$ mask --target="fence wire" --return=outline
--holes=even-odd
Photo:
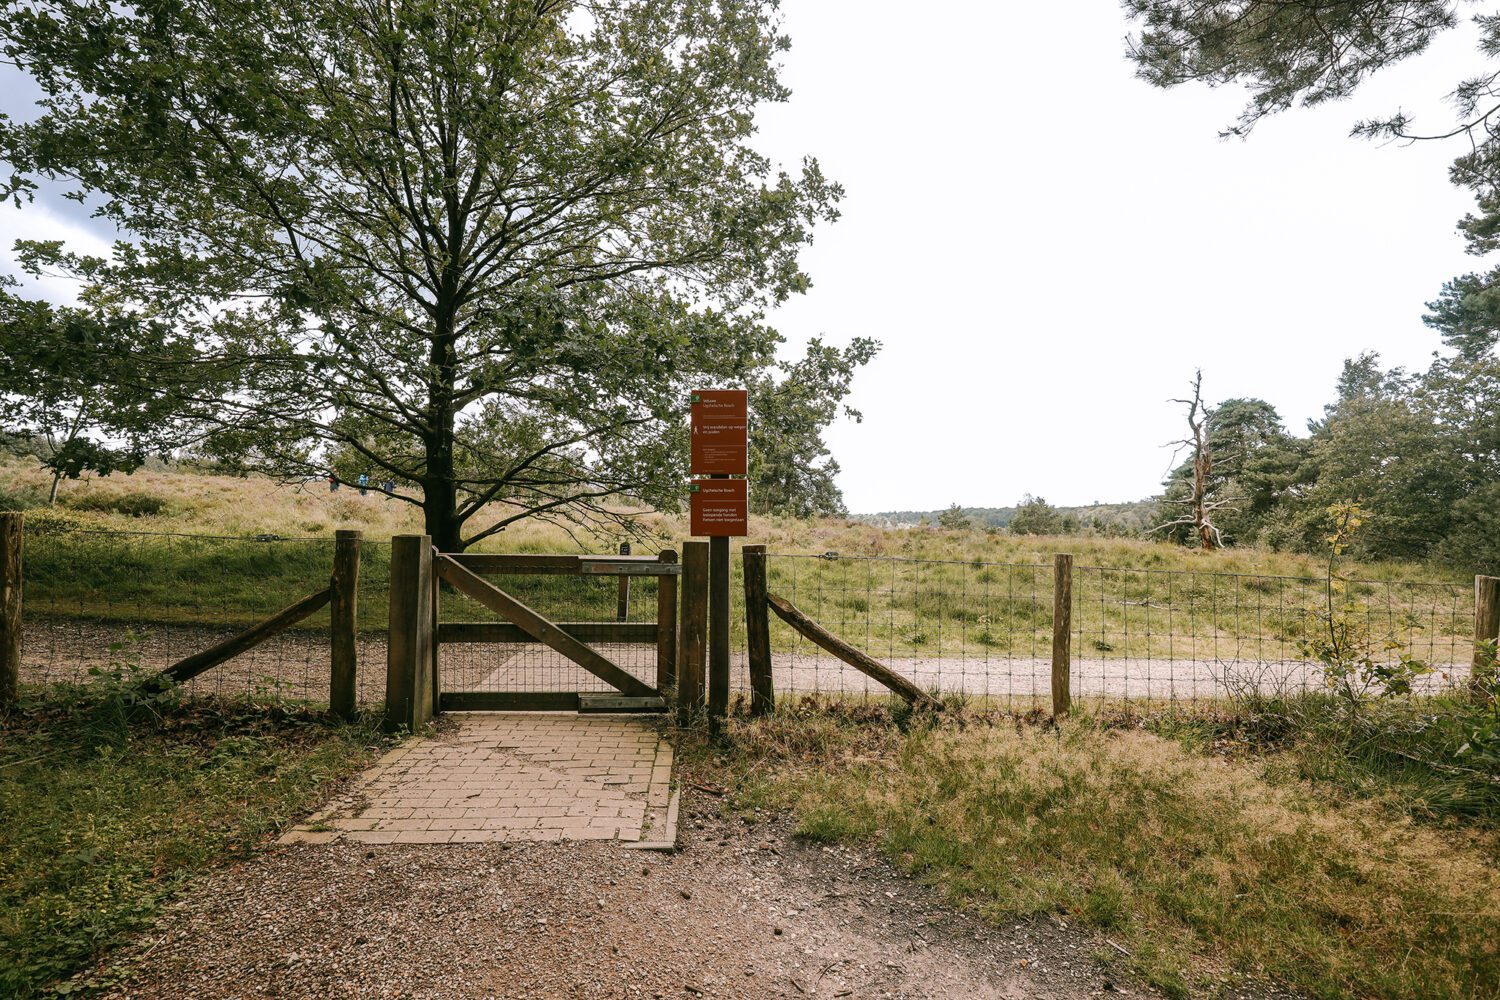
[[[86,682],[98,671],[158,670],[234,634],[328,584],[334,540],[71,531],[28,534],[25,543],[23,683]],[[1274,695],[1322,689],[1327,681],[1314,649],[1328,600],[1326,579],[1076,565],[1073,577],[1071,684],[1075,702],[1193,703],[1249,694]],[[773,553],[767,559],[769,588],[846,641],[928,690],[993,701],[1017,712],[1050,705],[1053,614],[1052,565]],[[1379,660],[1410,655],[1431,667],[1416,688],[1425,693],[1464,683],[1473,657],[1473,592],[1464,584],[1355,580],[1334,596],[1338,612]],[[330,684],[327,610],[189,682],[188,693],[326,704]],[[439,667],[445,691],[607,691],[607,685],[536,643],[444,644]],[[390,547],[388,540],[363,540],[358,603],[358,698],[366,706],[384,699]],[[884,689],[771,616],[773,671],[777,690],[885,698]],[[618,578],[501,576],[493,581],[554,622],[617,621]],[[731,686],[736,695],[749,696],[741,563],[736,553],[731,570]],[[649,644],[611,643],[596,647],[635,676],[654,683],[656,650]],[[442,594],[442,621],[495,622],[498,617],[459,594]],[[632,578],[629,622],[656,620],[656,579]]]
[[[1078,566],[1073,570],[1070,685],[1075,702],[1187,704],[1250,695],[1273,697],[1328,688],[1328,677],[1318,657],[1330,599],[1326,580],[1280,576]],[[769,554],[768,587],[847,642],[931,691],[990,700],[1017,711],[1050,704],[1053,637],[1053,566],[896,558]],[[1334,614],[1376,663],[1392,663],[1405,653],[1430,668],[1415,683],[1417,693],[1430,693],[1464,683],[1473,657],[1473,594],[1462,584],[1355,580],[1334,591]],[[886,695],[885,691],[856,670],[818,648],[772,616],[773,673],[778,690]],[[734,684],[741,694],[748,690],[743,634],[737,630]],[[735,628],[742,629],[743,614],[735,613]]]
[[[239,537],[131,532],[71,531],[56,533],[28,532],[24,544],[22,683],[87,682],[101,672],[155,672],[223,640],[329,584],[335,540],[328,538]],[[318,703],[329,701],[329,614],[325,608],[275,637],[187,682],[187,694]],[[384,687],[389,541],[363,540],[358,605],[357,677],[359,702],[369,705],[384,699]]]

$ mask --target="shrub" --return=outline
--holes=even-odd
[[[27,512],[25,519],[25,531],[27,535],[43,536],[58,535],[89,528],[94,526],[90,521],[67,510],[49,507],[42,507]]]
[[[34,488],[18,484],[0,485],[0,511],[25,511],[46,505],[46,498],[43,492]]]
[[[72,510],[118,514],[130,517],[156,516],[166,511],[168,505],[166,500],[156,495],[139,491],[132,491],[118,494],[98,492],[87,492],[66,497],[62,502]]]

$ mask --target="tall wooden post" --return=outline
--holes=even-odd
[[[1071,706],[1071,637],[1073,556],[1069,554],[1056,554],[1054,560],[1054,598],[1051,683],[1053,715],[1058,718],[1067,715]]]
[[[677,579],[675,575],[668,574],[658,577],[657,638],[657,688],[664,694],[676,685],[677,678]],[[658,561],[665,564],[677,564],[677,552],[668,548],[659,554]]]
[[[766,714],[774,709],[774,692],[769,625],[769,604],[767,598],[767,547],[763,545],[745,545],[742,550],[745,596],[746,631],[752,715]]]
[[[703,703],[707,641],[709,557],[709,542],[694,540],[684,542],[682,557],[682,587],[677,666],[677,685],[679,716],[688,721],[701,710]]]
[[[1478,575],[1475,579],[1475,647],[1470,680],[1470,689],[1477,696],[1484,695],[1489,684],[1493,682],[1500,656],[1497,646],[1500,642],[1500,577]]]
[[[19,677],[22,645],[23,527],[23,515],[18,512],[0,512],[0,711],[13,706],[19,697]]]
[[[392,538],[390,573],[390,592],[385,726],[389,730],[417,731],[430,720],[435,710],[431,672],[434,640],[432,590],[435,584],[432,568],[432,547],[430,535],[403,535]]]
[[[631,579],[629,575],[622,574],[618,578],[617,621],[622,622],[628,621],[631,584]],[[620,555],[625,556],[631,554],[630,542],[620,542],[618,550]]]
[[[356,710],[357,628],[357,596],[361,538],[361,531],[340,529],[336,531],[333,569],[330,581],[330,710],[336,716],[347,720],[353,718]]]
[[[729,680],[730,582],[730,539],[725,535],[710,538],[709,609],[708,714],[711,733],[717,733],[718,725],[727,713]]]

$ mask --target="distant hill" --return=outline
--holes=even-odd
[[[1151,499],[1121,503],[1106,503],[1072,507],[1055,507],[1060,515],[1073,517],[1084,532],[1092,528],[1112,534],[1138,535],[1150,525],[1157,505]],[[925,522],[936,525],[943,509],[923,511],[892,511],[854,515],[857,519],[886,526],[918,525]],[[1004,507],[962,507],[963,512],[976,526],[1004,529],[1015,515],[1017,506]]]

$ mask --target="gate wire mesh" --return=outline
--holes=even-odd
[[[209,647],[328,585],[334,552],[334,539],[222,536],[76,530],[57,533],[28,531],[24,540],[22,683],[87,682],[99,671],[160,670],[189,655]],[[277,636],[186,683],[187,694],[326,704],[330,684],[329,620],[326,607]],[[362,542],[358,605],[357,679],[360,704],[384,700],[389,541],[366,539]]]
[[[1327,580],[1278,576],[1074,566],[1070,688],[1075,702],[1177,704],[1249,695],[1276,696],[1326,688],[1323,670],[1301,643],[1314,635],[1327,599]],[[853,645],[929,690],[990,700],[1014,711],[1050,705],[1053,567],[1046,565],[769,553],[768,588]],[[1335,598],[1344,615],[1361,629],[1378,660],[1395,660],[1403,651],[1433,668],[1416,684],[1417,693],[1433,693],[1465,682],[1473,651],[1473,592],[1463,584],[1392,581],[1353,581]],[[886,690],[805,639],[771,615],[773,670],[777,690],[886,696]],[[735,610],[733,686],[741,695],[749,693],[742,612]]]
[[[611,685],[540,643],[455,643],[441,643],[439,650],[440,689],[451,692],[614,692]],[[496,574],[482,573],[485,579],[553,622],[617,622],[619,578],[611,576]],[[626,671],[655,687],[657,667],[655,643],[589,642],[592,647]],[[504,623],[508,621],[464,595],[445,586],[440,596],[440,622]],[[627,622],[655,623],[657,613],[658,580],[654,577],[631,577]]]

